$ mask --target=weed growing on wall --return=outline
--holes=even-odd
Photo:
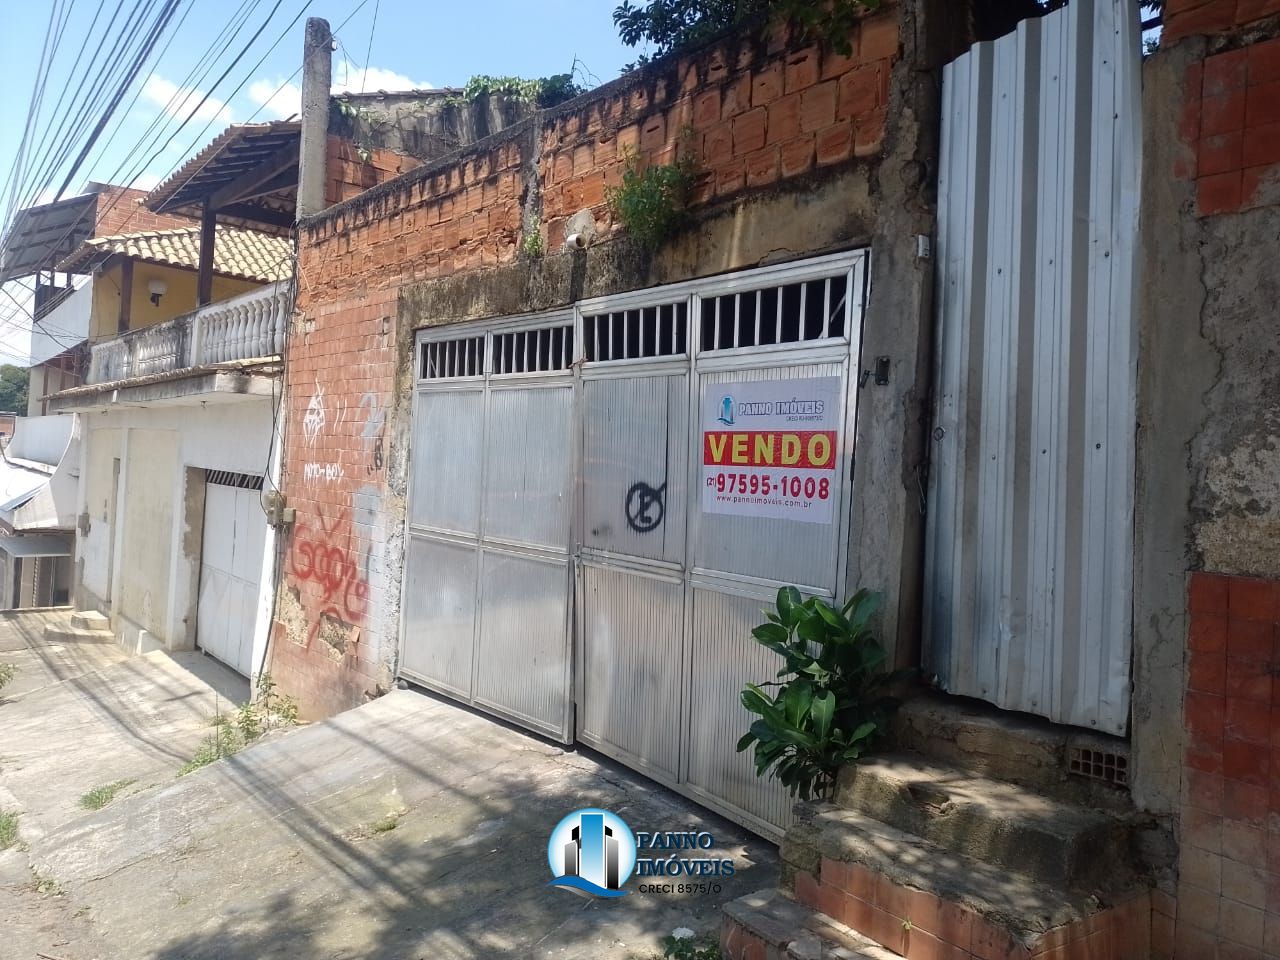
[[[606,201],[610,210],[636,242],[647,250],[655,250],[687,221],[689,197],[697,177],[697,164],[690,153],[682,150],[673,164],[645,164],[640,156],[631,150],[625,155],[621,185],[606,189]]]
[[[802,799],[828,796],[840,767],[855,761],[874,748],[897,701],[886,693],[890,684],[909,675],[911,671],[884,672],[885,652],[869,627],[880,596],[862,589],[839,609],[818,598],[803,599],[795,587],[783,587],[778,594],[774,611],[766,611],[768,622],[753,629],[754,639],[783,658],[776,680],[746,686],[741,695],[742,705],[757,718],[736,746],[739,753],[753,747],[756,775],[773,777]],[[777,688],[773,696],[764,688]]]
[[[0,692],[16,677],[17,669],[15,665],[5,662],[0,662]]]

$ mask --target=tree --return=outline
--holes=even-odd
[[[5,364],[0,366],[0,412],[12,412],[25,415],[28,402],[29,371],[24,368]]]

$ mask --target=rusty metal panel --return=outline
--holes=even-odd
[[[1123,0],[1080,0],[1047,16],[1022,22],[1014,34],[975,47],[944,70],[938,249],[939,323],[926,562],[926,663],[943,689],[1070,724],[1122,735],[1128,724],[1131,629],[1136,363],[1134,266],[1138,207],[1140,34],[1137,9]]]

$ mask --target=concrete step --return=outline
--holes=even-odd
[[[100,643],[115,644],[115,637],[112,632],[94,629],[86,629],[73,626],[69,624],[47,625],[44,629],[44,639],[49,642]]]
[[[97,611],[79,611],[72,614],[71,621],[71,626],[76,629],[92,631],[111,631],[110,619],[105,615]]]
[[[961,950],[983,957],[1029,958],[1038,952],[1067,947],[1062,960],[1077,956],[1098,960],[1127,960],[1147,956],[1150,921],[1150,891],[1143,885],[1114,890],[1103,896],[1074,891],[1026,877],[1003,866],[945,849],[916,835],[844,807],[825,803],[799,805],[797,820],[783,839],[783,892],[895,952],[908,956],[951,956]]]
[[[1132,812],[1133,806],[1127,788],[1129,745],[1124,739],[1054,724],[1039,717],[1005,711],[979,701],[929,692],[909,699],[895,712],[892,731],[897,746],[987,777],[1018,784],[1069,803]]]
[[[923,839],[947,851],[1008,868],[1042,882],[1089,892],[1132,883],[1131,866],[1135,858],[1132,827],[1122,818],[1091,807],[1082,807],[1047,797],[1021,785],[995,780],[909,752],[879,755],[845,768],[840,774],[834,799],[837,805],[865,815]]]
[[[758,957],[798,960],[900,960],[899,956],[819,911],[786,898],[776,890],[766,890],[731,901],[723,909],[721,933],[721,951],[726,960],[754,960]]]

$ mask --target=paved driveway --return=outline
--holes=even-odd
[[[626,770],[587,754],[565,750],[420,692],[397,691],[331,720],[273,736],[228,759],[181,778],[169,778],[42,832],[24,851],[0,855],[0,903],[28,958],[40,951],[63,960],[90,958],[467,958],[471,957],[650,958],[660,954],[659,939],[678,925],[713,933],[723,901],[775,884],[777,848]],[[637,892],[608,901],[548,887],[547,842],[552,827],[568,812],[588,805],[613,810],[637,830],[706,830],[716,838],[714,856],[733,858],[737,871],[715,895]],[[0,705],[1,731],[10,705]]]

